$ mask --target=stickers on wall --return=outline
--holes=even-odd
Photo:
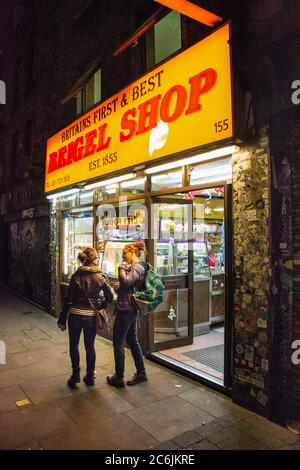
[[[244,353],[244,357],[245,361],[247,361],[253,363],[254,361],[254,347],[249,345],[245,345]]]
[[[260,390],[257,395],[257,397],[256,397],[258,402],[264,406],[266,406],[268,401],[268,396],[261,390]]]
[[[264,390],[264,378],[261,374],[243,369],[241,368],[236,368],[235,371],[235,376],[238,380],[254,385],[259,388]]]
[[[267,402],[267,393],[264,389],[265,385],[264,377],[268,371],[267,350],[267,319],[269,288],[270,265],[269,250],[269,226],[268,222],[269,210],[269,171],[268,166],[269,156],[265,149],[249,146],[237,156],[233,163],[233,209],[235,285],[234,300],[239,309],[235,308],[235,358],[241,362],[235,361],[235,377],[243,383],[251,384],[250,394],[260,403],[264,406]],[[263,132],[264,144],[268,144],[268,133],[267,129]],[[245,394],[244,386],[240,392]]]
[[[257,213],[256,209],[252,209],[250,210],[246,210],[244,214],[244,218],[249,222],[253,222],[258,220]],[[250,204],[253,206],[253,203]]]
[[[266,359],[262,359],[261,362],[261,368],[264,372],[268,372],[268,360]]]

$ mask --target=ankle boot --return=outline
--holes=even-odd
[[[83,377],[83,380],[87,386],[94,386],[95,384],[94,376],[89,376],[87,375]]]
[[[80,368],[78,367],[74,368],[72,374],[67,383],[67,384],[71,389],[75,389],[77,383],[80,383]]]
[[[147,377],[146,372],[144,372],[140,373],[136,372],[131,379],[126,382],[127,385],[130,386],[138,384],[142,382],[144,382],[148,380]]]
[[[87,386],[94,386],[95,384],[95,378],[94,371],[87,371],[86,375],[83,378],[83,380]]]
[[[113,375],[111,376],[107,376],[107,378],[106,379],[108,384],[117,388],[121,388],[125,387],[125,383],[123,378],[119,378],[115,376],[117,375]]]

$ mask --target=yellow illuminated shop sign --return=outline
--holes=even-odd
[[[232,137],[233,133],[232,123],[231,73],[229,37],[230,31],[229,25],[225,25],[211,35],[141,78],[95,108],[48,140],[47,149],[45,192],[51,191],[80,182],[85,181],[145,162],[151,162],[168,155]]]

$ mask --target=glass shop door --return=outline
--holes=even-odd
[[[149,348],[150,352],[192,344],[193,340],[193,243],[192,239],[193,229],[193,208],[192,201],[184,199],[182,194],[172,196],[152,198],[150,225],[149,252],[150,261],[161,276],[165,285],[165,299],[149,317]]]

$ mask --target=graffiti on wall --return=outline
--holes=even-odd
[[[12,288],[42,305],[48,308],[49,304],[49,285],[50,281],[49,268],[49,223],[48,218],[39,218],[35,219],[21,220],[10,224],[9,233],[8,256],[8,285]]]
[[[233,216],[234,238],[234,276],[235,280],[234,303],[234,400],[266,415],[269,404],[269,369],[268,338],[267,329],[268,325],[270,257],[269,256],[269,162],[267,129],[264,129],[258,146],[249,146],[243,149],[235,157],[233,161]]]

